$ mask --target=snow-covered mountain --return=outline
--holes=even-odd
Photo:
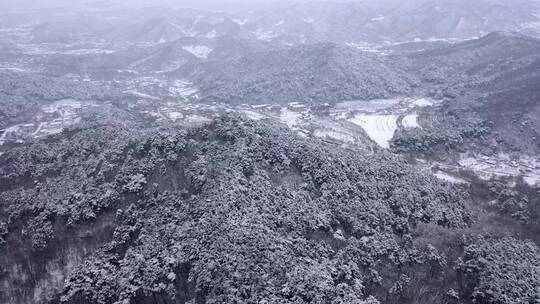
[[[315,2],[296,4],[282,8],[254,13],[244,25],[261,39],[274,39],[292,43],[322,41],[347,42],[389,42],[414,40],[457,39],[479,37],[492,31],[516,31],[527,30],[534,33],[540,29],[534,26],[540,21],[538,3],[534,1],[518,1],[488,0],[472,1],[458,0],[412,1],[385,0],[381,1],[368,0],[360,2]]]
[[[153,43],[168,42],[184,37],[198,37],[211,38],[226,36],[290,44],[322,42],[349,43],[389,43],[419,40],[468,39],[481,36],[494,31],[523,32],[533,36],[540,32],[540,7],[537,1],[529,0],[481,0],[477,1],[455,0],[385,0],[381,1],[367,0],[362,2],[350,1],[330,2],[322,1],[302,2],[290,4],[281,4],[256,10],[233,12],[219,12],[196,9],[164,9],[159,7],[97,11],[86,12],[83,19],[64,12],[56,21],[43,20],[43,16],[34,19],[42,22],[32,33],[41,42],[53,42],[84,33],[87,38],[102,39],[116,42],[123,41]]]

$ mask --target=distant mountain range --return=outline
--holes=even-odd
[[[360,3],[352,1],[330,2],[318,1],[287,4],[245,12],[215,12],[203,10],[183,9],[165,9],[159,8],[101,10],[86,13],[84,19],[74,18],[68,14],[60,14],[56,21],[36,16],[34,22],[39,24],[33,34],[38,41],[46,42],[62,41],[77,34],[85,33],[87,37],[104,37],[112,41],[150,42],[154,43],[171,41],[184,37],[201,37],[212,38],[225,35],[246,39],[264,40],[288,44],[324,42],[347,43],[383,43],[419,40],[462,39],[478,37],[494,31],[511,31],[537,35],[540,31],[540,7],[538,1],[528,0],[490,0],[468,1],[463,0],[411,1],[385,0],[381,1],[369,0]],[[54,23],[59,21],[64,27]],[[123,14],[118,17],[119,10]]]
[[[331,41],[336,42],[372,42],[376,43],[422,39],[461,39],[481,36],[490,32],[503,30],[510,31],[539,31],[539,10],[538,3],[531,1],[494,1],[486,0],[474,1],[452,0],[424,1],[406,1],[387,0],[381,1],[343,2],[338,3],[326,2],[313,2],[299,4],[251,16],[245,26],[251,29],[271,33],[278,39],[290,42]]]

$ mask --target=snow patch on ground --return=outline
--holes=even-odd
[[[31,123],[19,124],[10,127],[0,131],[0,146],[8,142],[23,143],[30,138],[39,138],[60,133],[67,127],[79,123],[81,119],[80,115],[80,111],[84,108],[91,106],[97,106],[99,105],[91,101],[81,101],[70,99],[63,99],[41,106],[40,111],[33,119]]]
[[[369,21],[375,22],[373,21],[381,21],[385,19],[386,19],[383,15],[379,15],[379,16],[373,18]]]
[[[515,177],[513,178],[522,177],[525,182],[531,186],[537,185],[540,181],[540,160],[525,156],[513,157],[507,154],[502,153],[494,156],[476,155],[463,154],[461,159],[458,161],[459,165],[474,172],[480,179],[489,180],[494,178]]]
[[[171,86],[169,87],[169,91],[173,96],[177,96],[185,98],[188,98],[194,96],[198,91],[193,85],[191,82],[183,80],[175,80]]]
[[[0,71],[6,70],[5,71],[22,72],[28,72],[28,70],[20,68],[14,67],[0,67]]]
[[[206,46],[198,45],[196,46],[184,46],[183,49],[188,52],[192,54],[198,58],[207,59],[208,55],[214,50]]]
[[[10,141],[11,138],[15,138],[20,136],[19,135],[23,133],[23,129],[31,128],[36,127],[32,124],[18,124],[20,125],[16,125],[12,126],[0,131],[4,133],[0,136],[0,146],[4,144],[5,142]],[[17,140],[16,142],[22,142],[18,140]]]
[[[246,24],[249,20],[250,19],[232,19],[232,21],[240,25],[242,25]]]
[[[523,178],[525,183],[526,183],[530,186],[534,187],[535,186],[540,185],[540,175],[535,175],[531,176],[524,176]]]
[[[80,101],[75,100],[71,99],[62,99],[64,100],[59,100],[47,105],[43,106],[41,110],[46,113],[54,113],[61,110],[64,111],[68,111],[71,109],[80,109],[83,107],[83,103]]]
[[[422,99],[418,99],[412,102],[412,105],[419,107],[426,107],[433,106],[434,104],[434,102],[425,98],[420,98]]]
[[[401,99],[395,98],[397,99],[389,99],[367,100],[360,100],[343,102],[336,104],[335,109],[344,109],[348,111],[360,111],[366,113],[376,113],[390,108],[395,107],[401,102]]]
[[[346,44],[347,46],[355,48],[365,52],[378,53],[384,53],[376,47],[369,44],[362,43],[348,42]]]
[[[347,120],[363,128],[371,139],[377,143],[380,146],[384,148],[389,148],[389,143],[393,136],[397,128],[397,123],[398,115],[367,115],[361,114]]]
[[[302,114],[292,111],[287,108],[282,108],[281,111],[279,118],[283,123],[287,124],[287,126],[292,127],[298,124]]]
[[[180,119],[183,119],[184,117],[185,116],[181,113],[179,112],[170,112],[166,114],[168,115],[166,116],[170,117],[168,118],[175,122]]]
[[[329,138],[334,139],[347,143],[355,143],[355,138],[351,135],[340,132],[334,131],[321,130],[317,130],[312,134],[316,137],[323,138]]]
[[[186,117],[186,119],[189,122],[196,124],[202,124],[207,123],[211,121],[212,120],[208,118],[203,116],[197,115],[193,115]]]
[[[255,120],[260,120],[264,118],[265,118],[265,116],[257,112],[248,110],[243,110],[245,111],[241,111],[249,118]]]
[[[521,27],[524,29],[533,30],[539,32],[540,32],[540,12],[538,12],[533,15],[535,16],[537,20],[535,21],[525,23],[521,24]]]
[[[183,31],[185,37],[196,37],[198,34],[198,32],[192,29],[188,29]]]
[[[278,36],[275,32],[271,31],[266,31],[262,29],[257,29],[254,33],[257,39],[260,40],[266,41],[270,41]]]
[[[419,115],[415,113],[413,113],[405,116],[402,121],[403,126],[406,128],[421,128],[421,127],[418,122],[418,119]]]
[[[448,173],[441,171],[436,171],[434,174],[438,179],[446,181],[450,183],[459,184],[467,184],[469,183],[465,180],[461,178],[451,175]]]
[[[215,38],[217,37],[217,33],[215,29],[213,29],[213,30],[207,33],[205,33],[207,34],[200,36],[204,38],[208,38],[210,39]]]
[[[35,136],[38,132],[40,136],[45,136],[57,134],[62,132],[64,128],[64,124],[61,122],[56,121],[48,123],[46,125],[40,126],[40,130],[35,134]]]
[[[99,54],[111,54],[115,52],[114,50],[98,49],[78,49],[76,50],[71,50],[59,52],[59,54],[68,55],[86,55]]]
[[[133,90],[126,90],[128,91],[124,91],[124,93],[132,94],[133,95],[142,98],[154,100],[161,100],[158,97],[152,96],[151,95],[140,92]]]

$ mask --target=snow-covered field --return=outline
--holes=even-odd
[[[457,184],[467,184],[469,183],[465,180],[461,178],[448,173],[443,171],[435,171],[434,173],[435,177],[439,178],[441,180],[448,181],[446,182]]]
[[[50,135],[61,133],[67,127],[80,122],[80,111],[84,108],[98,105],[90,101],[81,101],[70,99],[63,99],[44,105],[36,115],[31,122],[15,125],[0,131],[0,146],[8,142],[21,143],[30,138],[41,138]]]
[[[292,111],[289,109],[285,107],[281,109],[281,112],[279,118],[282,122],[286,124],[287,126],[292,127],[298,124],[300,119],[302,115],[300,113]]]
[[[417,113],[413,113],[405,116],[402,121],[403,126],[406,128],[421,128],[420,124],[418,123],[418,119],[419,115]]]
[[[513,157],[507,154],[499,154],[494,156],[476,155],[471,155],[467,153],[462,155],[459,161],[460,166],[475,172],[479,177],[485,180],[489,180],[494,178],[507,177],[522,177],[525,182],[531,186],[537,185],[540,181],[540,160],[525,156]]]
[[[351,101],[339,103],[331,111],[331,116],[337,119],[344,119],[363,128],[372,140],[380,146],[384,148],[389,148],[389,142],[393,137],[400,124],[405,128],[422,128],[418,121],[419,115],[417,110],[422,108],[434,106],[438,102],[424,98],[411,99],[413,98],[395,98],[393,99],[387,99],[363,101]]]
[[[419,121],[420,113],[424,108],[437,106],[441,101],[424,98],[409,99],[409,98],[395,99],[364,101],[354,101],[338,103],[330,112],[330,116],[336,120],[345,120],[361,127],[373,141],[383,148],[389,148],[389,143],[398,128],[422,128]],[[434,175],[440,179],[453,183],[461,184],[468,183],[467,179],[461,177],[460,170],[469,170],[483,180],[500,179],[509,180],[515,183],[519,178],[531,186],[540,185],[540,159],[521,156],[516,158],[506,154],[488,156],[463,154],[457,163],[451,164],[432,163],[427,165],[431,166]],[[340,140],[340,134],[334,134],[328,131],[328,136]],[[347,142],[347,138],[342,136],[341,141]],[[318,135],[326,135],[323,131]]]
[[[184,98],[188,98],[194,96],[198,91],[193,85],[193,84],[187,81],[183,80],[175,80],[169,88],[169,92],[174,96],[176,96]]]
[[[178,121],[179,120],[184,118],[184,115],[182,113],[178,112],[171,112],[167,113],[168,118],[174,122]]]
[[[435,102],[429,99],[423,98],[419,98],[421,99],[417,99],[412,102],[411,105],[419,107],[427,107],[432,106],[436,103]]]
[[[503,153],[491,156],[481,155],[475,155],[471,153],[462,153],[456,163],[452,164],[445,164],[437,162],[429,163],[426,161],[418,160],[422,163],[428,165],[435,176],[441,179],[458,184],[468,183],[469,176],[463,176],[463,170],[471,172],[478,178],[486,181],[495,180],[503,181],[512,187],[516,186],[519,179],[521,179],[531,187],[540,186],[540,159],[522,155],[518,156],[513,156]]]
[[[398,115],[369,115],[361,114],[356,116],[353,118],[349,119],[349,121],[363,128],[372,140],[376,142],[380,146],[384,148],[389,148],[389,143],[391,139],[392,139],[397,128],[397,123]]]
[[[21,141],[20,137],[24,136],[29,130],[33,130],[34,126],[33,124],[19,124],[7,128],[3,130],[0,130],[3,133],[0,137],[0,146],[4,144],[9,141],[19,143],[23,141]]]
[[[334,130],[324,130],[318,129],[313,132],[313,136],[320,138],[328,138],[337,140],[346,143],[356,143],[356,141],[355,137],[347,133]]]

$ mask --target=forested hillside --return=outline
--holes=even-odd
[[[534,297],[539,278],[537,268],[530,268],[531,276],[522,276],[520,263],[537,261],[538,251],[534,245],[511,239],[504,240],[510,247],[488,240],[479,247],[473,227],[476,219],[468,196],[459,189],[422,174],[392,155],[365,156],[298,137],[282,126],[256,122],[232,115],[221,118],[205,127],[183,131],[174,129],[138,133],[106,127],[73,130],[44,142],[13,150],[1,156],[1,253],[2,284],[9,287],[0,293],[2,301],[11,303],[50,300],[54,303],[116,303],[125,301],[167,303],[279,302],[284,303],[366,303],[414,301],[418,303],[453,303],[473,297],[480,300],[492,297],[485,285],[488,280],[499,280],[501,284],[519,284],[509,277],[494,277],[490,270],[508,262],[512,265],[507,274],[529,282],[516,291],[523,297]],[[484,255],[493,257],[478,263],[474,261]]]
[[[306,46],[302,45],[288,50],[277,50],[250,53],[238,59],[220,62],[211,62],[202,67],[201,71],[196,74],[194,82],[199,86],[202,100],[209,102],[267,103],[308,102],[323,103],[347,100],[384,98],[399,95],[411,95],[414,87],[419,85],[419,80],[410,74],[405,73],[399,66],[399,59],[384,58],[365,52],[359,52],[353,48],[327,43]]]

